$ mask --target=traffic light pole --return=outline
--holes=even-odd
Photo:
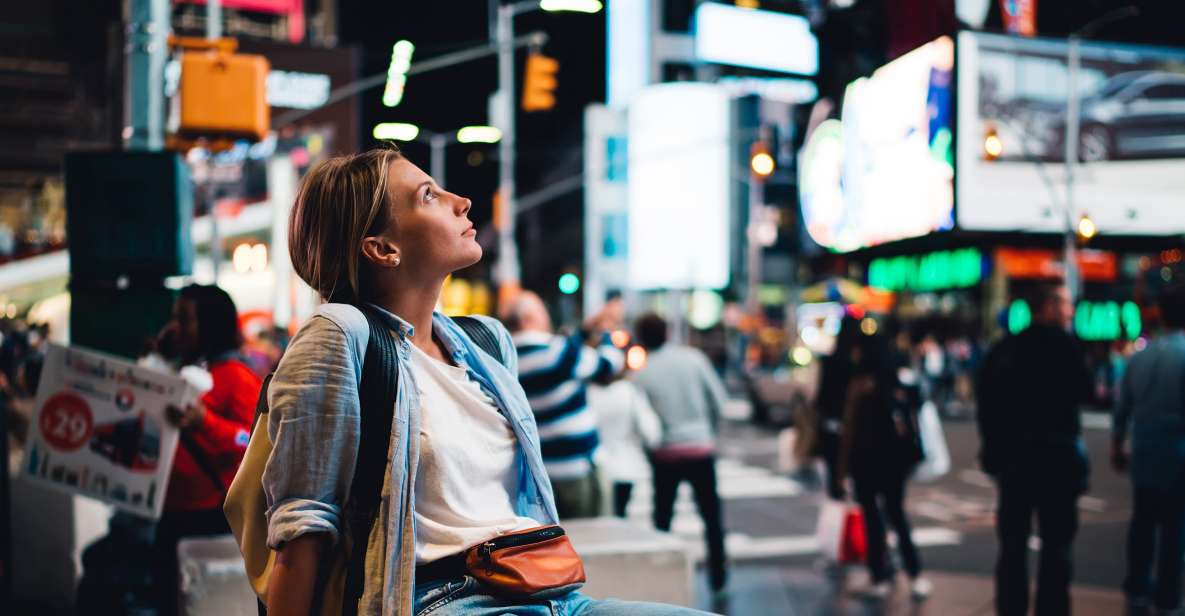
[[[514,40],[513,19],[516,12],[515,5],[498,5],[495,26],[496,46],[498,50],[498,75],[499,93],[497,97],[500,117],[493,123],[503,132],[499,145],[500,167],[499,193],[501,197],[500,220],[494,221],[498,232],[498,258],[495,269],[495,279],[499,287],[506,288],[512,292],[520,283],[521,272],[515,236],[516,208],[515,163],[516,141],[515,114],[514,47],[509,43]]]

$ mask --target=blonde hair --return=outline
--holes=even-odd
[[[328,302],[356,303],[364,299],[364,280],[360,246],[362,238],[381,233],[390,217],[391,196],[387,194],[388,171],[392,163],[403,157],[397,147],[391,145],[357,154],[331,158],[319,164],[304,177],[290,216],[288,242],[292,265],[297,274]]]

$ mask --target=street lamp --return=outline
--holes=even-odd
[[[1076,259],[1076,239],[1074,219],[1074,168],[1077,164],[1080,117],[1077,78],[1080,67],[1080,44],[1082,40],[1090,37],[1103,27],[1117,21],[1139,15],[1139,10],[1133,6],[1127,6],[1109,12],[1090,22],[1068,37],[1067,58],[1068,71],[1067,80],[1068,92],[1064,150],[1065,182],[1066,186],[1064,243],[1065,276],[1066,286],[1072,302],[1076,300],[1079,293],[1079,284]]]
[[[434,132],[422,130],[412,123],[381,123],[375,126],[372,132],[375,139],[426,143],[430,148],[429,175],[441,186],[445,186],[445,170],[444,151],[446,146],[455,143],[495,143],[501,140],[501,132],[498,128],[490,126],[466,126],[454,132]]]
[[[500,214],[494,223],[498,231],[498,258],[495,270],[495,279],[502,290],[498,299],[506,299],[505,295],[514,292],[520,281],[520,266],[515,237],[516,197],[515,178],[515,152],[516,142],[515,111],[514,48],[512,44],[514,39],[513,18],[518,15],[536,10],[596,13],[604,7],[599,0],[532,0],[503,4],[498,0],[489,0],[491,8],[490,30],[498,53],[498,82],[499,86],[494,123],[502,130],[499,153],[501,163],[499,189],[501,205]]]

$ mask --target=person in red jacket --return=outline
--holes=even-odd
[[[182,538],[230,533],[222,508],[226,491],[234,477],[246,449],[261,382],[240,354],[242,339],[235,305],[227,293],[216,286],[190,285],[182,290],[173,308],[173,317],[161,337],[160,350],[177,355],[182,366],[204,366],[212,378],[212,388],[197,402],[184,409],[169,408],[167,419],[181,430],[181,442],[177,449],[166,493],[163,515],[157,526],[154,548],[160,615],[176,614],[178,582],[177,545]]]

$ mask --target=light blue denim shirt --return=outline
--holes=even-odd
[[[358,389],[370,331],[366,318],[354,305],[326,304],[297,332],[279,365],[269,388],[269,434],[274,446],[262,478],[268,502],[269,544],[273,548],[309,532],[326,532],[336,541],[342,524],[342,510],[353,475],[359,440],[360,413]],[[392,424],[388,466],[375,531],[370,535],[366,557],[366,582],[358,614],[394,614],[411,616],[414,598],[414,485],[419,453],[420,405],[409,358],[413,327],[398,317],[380,308],[397,338],[399,387]],[[535,419],[517,378],[517,353],[507,330],[493,318],[477,317],[496,333],[505,365],[481,350],[450,318],[436,312],[432,325],[450,358],[489,394],[515,431],[519,448],[520,492],[512,497],[517,513],[548,525],[558,523],[553,494],[542,463]]]

